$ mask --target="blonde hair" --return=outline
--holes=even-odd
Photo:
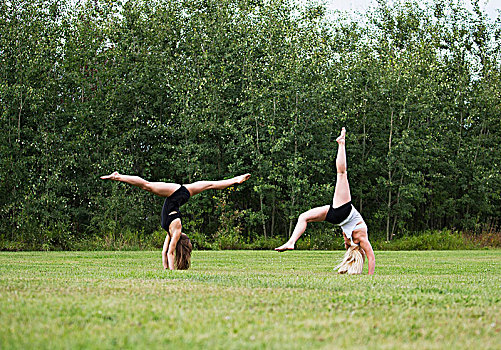
[[[349,247],[344,255],[343,260],[335,268],[339,274],[344,274],[346,273],[350,275],[361,274],[362,272],[365,260],[365,253],[363,249],[359,245],[352,243],[350,247]]]

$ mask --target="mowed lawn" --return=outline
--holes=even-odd
[[[114,348],[131,349],[456,349],[501,349],[501,250],[475,251],[376,252],[377,264],[375,277],[335,275],[332,268],[344,252],[295,251],[280,253],[269,251],[194,251],[191,270],[185,271],[163,271],[159,252],[46,252],[0,253],[0,349]]]

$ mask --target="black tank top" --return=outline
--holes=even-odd
[[[161,225],[165,230],[169,231],[169,226],[173,219],[182,217],[180,212],[179,208],[187,202],[190,198],[190,194],[186,187],[182,186],[177,190],[170,196],[165,199],[162,210],[161,215]],[[173,212],[176,212],[176,214],[168,215]]]

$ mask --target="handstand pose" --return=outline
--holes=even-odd
[[[359,248],[354,245],[357,245],[363,249],[368,259],[368,274],[373,275],[375,267],[375,258],[373,250],[368,239],[367,226],[359,212],[353,206],[351,202],[351,197],[346,168],[347,168],[345,144],[345,137],[346,131],[343,126],[340,136],[337,138],[338,148],[336,161],[337,173],[337,180],[332,204],[314,208],[303,213],[299,217],[292,235],[286,244],[274,249],[280,251],[290,250],[294,249],[295,243],[306,229],[307,223],[312,222],[316,222],[327,221],[342,227],[346,250],[347,249]]]
[[[181,214],[179,208],[188,201],[190,197],[210,189],[221,190],[235,184],[239,184],[249,179],[250,174],[246,174],[235,177],[231,179],[216,181],[200,181],[184,185],[174,183],[154,182],[149,182],[137,176],[122,175],[115,171],[112,175],[102,176],[101,179],[107,179],[124,182],[133,185],[162,197],[166,197],[163,206],[161,214],[161,225],[167,232],[162,251],[162,262],[165,269],[188,269],[190,265],[192,247],[191,242],[187,235],[181,232],[182,227],[181,220]]]

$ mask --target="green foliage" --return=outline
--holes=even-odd
[[[270,238],[266,238],[261,236],[253,240],[246,248],[252,250],[272,250],[277,247],[283,244],[283,238],[275,237]]]
[[[406,250],[410,251],[419,250],[464,250],[480,248],[481,246],[472,243],[468,237],[458,232],[444,231],[435,231],[433,232],[427,232],[422,234],[402,237],[402,238],[392,240],[391,242],[379,241],[372,243],[373,247],[378,250]]]
[[[0,3],[0,231],[2,243],[39,249],[70,249],[80,242],[101,240],[103,247],[158,245],[161,199],[122,184],[101,182],[98,177],[113,170],[138,175],[152,181],[187,183],[199,180],[228,178],[247,171],[253,174],[251,180],[223,194],[203,193],[184,207],[184,228],[199,249],[247,246],[289,236],[301,211],[329,203],[334,190],[336,137],[342,125],[348,128],[348,163],[353,201],[368,223],[371,232],[383,233],[387,242],[401,234],[444,229],[478,233],[501,231],[501,152],[497,152],[501,139],[501,24],[488,19],[474,0],[470,12],[463,2],[437,0],[421,5],[416,1],[379,2],[360,18],[328,13],[319,5],[298,6],[296,1],[199,0],[119,1],[14,0]],[[329,235],[306,236],[300,248],[335,249],[339,243]]]
[[[296,244],[296,249],[303,250],[344,250],[344,240],[341,234],[341,230],[339,228],[333,229],[332,225],[326,223],[322,223],[320,228],[310,230],[305,234],[302,237]]]

